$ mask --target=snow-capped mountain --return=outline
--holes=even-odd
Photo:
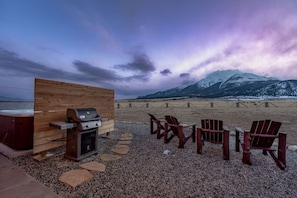
[[[293,80],[281,81],[277,79],[273,78],[268,78],[264,76],[261,76],[250,73],[244,73],[238,70],[225,70],[223,71],[216,71],[210,74],[205,78],[197,82],[189,82],[178,87],[177,87],[163,91],[156,92],[156,93],[138,97],[139,98],[157,98],[180,97],[202,97],[206,98],[223,97],[253,96],[254,97],[267,97],[271,96],[275,97],[286,96],[293,96],[297,97],[297,80]]]
[[[289,80],[285,81],[281,81],[267,86],[260,89],[256,95],[256,96],[260,97],[267,96],[297,96],[297,80]]]
[[[242,74],[242,72],[238,70],[226,70],[222,71],[216,71],[208,75],[207,76],[207,77],[197,82],[197,85],[202,88],[206,88],[211,86],[219,82],[223,82],[230,78],[231,77],[236,74]]]
[[[250,84],[256,82],[267,81],[271,80],[275,80],[277,79],[269,78],[265,77],[256,75],[251,73],[237,73],[233,75],[225,81],[222,81],[221,85],[220,86],[221,89],[232,86],[233,87],[239,87],[245,84]]]

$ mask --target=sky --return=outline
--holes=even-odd
[[[33,100],[34,96],[34,78],[40,78],[111,89],[115,90],[115,99],[130,99],[175,87],[186,81],[197,81],[203,79],[210,73],[218,70],[235,69],[245,72],[276,78],[282,80],[297,79],[297,0],[156,0],[0,0],[0,96],[12,97]]]

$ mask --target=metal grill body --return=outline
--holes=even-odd
[[[67,129],[67,135],[66,150],[65,157],[77,161],[81,160],[92,155],[97,154],[98,150],[98,127],[101,126],[101,117],[95,108],[84,108],[80,109],[67,109],[67,122],[76,123],[76,127]]]

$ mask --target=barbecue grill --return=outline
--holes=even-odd
[[[78,161],[92,155],[97,154],[98,150],[98,127],[101,126],[101,121],[102,119],[95,108],[81,108],[79,109],[67,109],[66,122],[71,123],[75,123],[76,127],[68,128],[67,131],[67,135],[66,150],[65,157],[73,160]]]

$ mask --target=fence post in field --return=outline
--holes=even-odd
[[[168,103],[166,103],[166,108],[168,108]]]
[[[120,108],[120,104],[118,102],[117,106],[118,110]]]
[[[236,105],[236,107],[239,107],[239,102],[237,102]]]
[[[213,108],[214,104],[212,101],[210,104],[211,108]]]
[[[149,103],[146,103],[146,107],[148,108],[149,107]]]
[[[188,109],[190,106],[190,102],[187,103]]]
[[[269,103],[267,102],[265,102],[265,107],[269,107]]]
[[[131,103],[129,103],[129,107],[132,107]]]

